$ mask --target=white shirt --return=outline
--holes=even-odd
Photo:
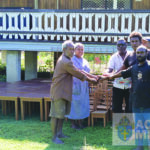
[[[117,52],[113,54],[110,59],[108,64],[108,68],[114,69],[112,70],[115,71],[115,72],[119,70],[122,66],[124,61],[121,56],[120,56],[118,52]],[[129,78],[123,79],[121,76],[120,78],[116,78],[114,81],[113,86],[120,89],[127,89],[131,88],[131,78]],[[129,52],[127,51],[125,58],[130,52]]]

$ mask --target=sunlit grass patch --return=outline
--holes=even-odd
[[[9,140],[7,139],[0,139],[0,149],[3,150],[43,150],[48,147],[48,144],[45,143],[44,145],[44,143],[34,142],[26,140],[22,140],[22,141],[10,139]]]

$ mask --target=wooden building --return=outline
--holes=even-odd
[[[85,52],[94,53],[113,53],[116,49],[114,44],[115,44],[118,38],[125,38],[129,43],[128,35],[134,30],[141,32],[145,36],[150,36],[150,5],[149,0],[0,0],[0,49],[3,51],[7,51],[7,81],[11,82],[20,80],[20,52],[25,50],[25,61],[25,79],[31,79],[36,77],[37,59],[37,51],[44,51],[61,52],[61,43],[68,39],[72,40],[76,42],[83,42],[85,45]]]

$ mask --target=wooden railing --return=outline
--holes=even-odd
[[[145,36],[150,35],[150,11],[135,11],[131,10],[127,11],[101,11],[69,10],[27,10],[21,10],[17,9],[11,10],[6,10],[2,9],[0,12],[0,40],[26,40],[57,41],[63,41],[69,39],[76,41],[97,42],[116,42],[118,38],[126,38],[128,42],[129,40],[128,36],[131,31],[135,30],[141,32]]]

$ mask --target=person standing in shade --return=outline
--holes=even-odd
[[[73,64],[71,60],[72,55],[73,57],[74,51],[74,44],[72,41],[68,40],[69,41],[65,41],[62,45],[63,53],[59,58],[56,65],[54,72],[53,79],[52,77],[52,82],[50,90],[51,106],[50,112],[51,122],[52,138],[52,142],[58,144],[63,144],[63,141],[59,138],[63,138],[67,137],[62,132],[63,123],[65,115],[67,115],[71,112],[70,111],[72,96],[72,77],[74,76],[79,79],[83,81],[87,80],[88,81],[95,83],[97,83],[97,81],[95,78],[91,78],[83,72],[76,68]]]
[[[86,118],[88,117],[90,112],[89,97],[89,91],[88,82],[86,81],[82,81],[75,77],[73,77],[73,90],[72,95],[71,110],[69,115],[65,117],[71,119],[72,123],[72,128],[77,129],[82,129],[84,127],[82,122],[84,118]],[[83,58],[84,52],[84,45],[80,43],[76,43],[75,46],[75,53],[73,57],[72,56],[72,61],[75,67],[88,73],[90,72],[89,63]],[[94,78],[94,75],[93,76]]]
[[[129,112],[129,88],[131,88],[131,82],[130,78],[124,79],[121,77],[122,78],[117,78],[114,80],[113,87],[113,92],[112,103],[112,107],[113,113],[121,113],[123,112],[122,107],[124,97],[125,99],[126,108],[125,106],[125,112]],[[126,41],[123,39],[119,39],[117,42],[117,49],[118,51],[111,56],[110,60],[109,60],[107,73],[104,74],[115,72],[117,72],[123,64],[125,57],[129,55],[129,52],[126,50],[127,46]]]

